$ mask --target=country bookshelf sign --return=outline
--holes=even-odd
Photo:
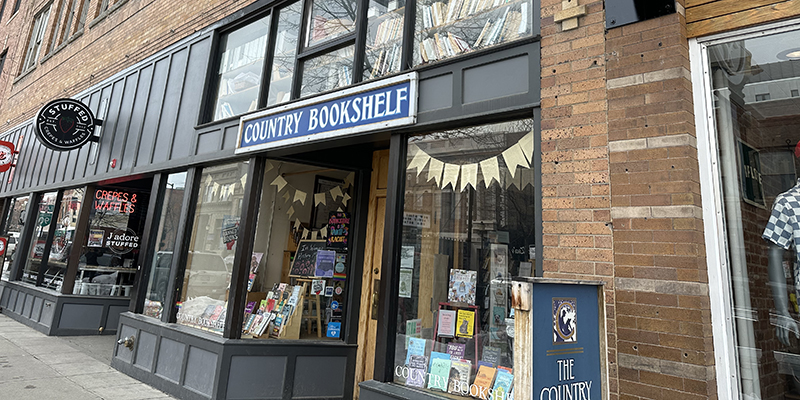
[[[243,153],[316,141],[320,140],[412,124],[416,122],[417,104],[417,72],[397,76],[283,106],[244,116],[240,120],[240,125],[236,153]]]

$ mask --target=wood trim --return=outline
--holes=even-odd
[[[791,0],[759,7],[733,13],[687,24],[687,37],[697,37],[746,27],[762,23],[770,22],[795,16],[800,14],[800,0]]]
[[[689,23],[711,18],[714,18],[750,9],[761,6],[774,4],[784,2],[784,0],[751,0],[747,1],[735,0],[718,0],[706,4],[692,7],[686,9],[686,21]]]

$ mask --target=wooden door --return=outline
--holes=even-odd
[[[370,187],[370,194],[364,262],[362,273],[362,290],[360,304],[358,345],[356,364],[354,398],[358,398],[358,383],[373,378],[377,325],[377,306],[379,302],[379,281],[381,273],[381,261],[383,248],[384,226],[389,160],[389,150],[380,150],[373,153],[372,173]]]

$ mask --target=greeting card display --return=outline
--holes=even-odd
[[[475,305],[476,289],[477,275],[477,271],[476,271],[454,269],[450,271],[450,275],[448,295],[448,301],[453,302],[464,303],[470,305]]]

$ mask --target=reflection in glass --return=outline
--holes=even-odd
[[[318,174],[320,170],[315,166],[269,160],[265,169],[249,274],[248,294],[244,309],[242,338],[281,339],[340,340],[347,307],[346,289],[348,282],[348,254],[351,247],[348,241],[349,218],[356,202],[352,197],[352,172],[333,169],[324,170],[324,176]],[[324,289],[330,292],[318,296],[311,293],[313,280],[324,282]],[[281,190],[270,184],[283,177]],[[314,198],[326,198],[325,204],[315,203]],[[293,193],[285,198],[284,193]]]
[[[267,16],[240,29],[223,35],[220,40],[220,48],[222,52],[219,61],[219,70],[217,78],[218,86],[214,114],[214,120],[230,117],[257,109],[259,92],[263,67],[263,63],[269,31],[269,17]]]
[[[48,257],[46,277],[43,286],[60,291],[75,238],[75,232],[79,213],[85,197],[85,188],[72,189],[64,190],[61,201],[59,205],[59,211],[54,222],[54,236]],[[53,276],[53,279],[48,279],[49,276]]]
[[[139,246],[147,212],[149,193],[121,187],[98,186],[93,195],[86,236],[83,240],[76,279],[73,291],[77,294],[96,296],[129,296],[132,288],[137,268],[137,262],[140,252]]]
[[[301,96],[305,96],[331,90],[352,84],[352,77],[354,46],[349,46],[344,48],[316,57],[305,62],[303,69],[303,77],[301,89]]]
[[[228,291],[231,280],[231,273],[237,241],[244,189],[247,182],[248,161],[203,168],[201,179],[189,249],[181,293],[181,303],[177,318],[179,324],[209,329],[214,332],[221,333],[224,325]]]
[[[795,31],[740,40],[708,46],[709,73],[712,90],[708,97],[713,98],[713,112],[721,181],[728,261],[731,293],[736,311],[735,326],[741,397],[771,399],[794,397],[800,388],[800,344],[795,335],[798,329],[798,296],[800,292],[800,261],[797,247],[800,241],[796,200],[800,198],[800,186],[796,145],[800,142],[800,104],[791,91],[800,89],[800,61],[787,56],[800,40],[800,33]]]
[[[289,101],[291,97],[292,78],[294,73],[296,52],[300,27],[302,7],[303,3],[298,1],[279,10],[279,15],[277,33],[274,55],[271,70],[269,93],[267,101],[267,105],[269,106]]]
[[[494,382],[503,382],[507,394],[513,377],[514,358],[511,332],[514,323],[510,299],[510,278],[533,275],[535,247],[534,171],[528,161],[534,152],[532,119],[458,129],[409,138],[404,203],[404,223],[401,239],[398,310],[398,331],[394,358],[397,371],[405,371],[393,377],[396,383],[428,389],[435,388],[452,394],[469,396],[470,387],[487,385],[475,376],[490,372]],[[500,155],[508,150],[514,155],[507,158]],[[505,163],[514,160],[513,166]]]
[[[308,24],[308,34],[306,42],[306,48],[344,35],[354,30],[357,7],[357,2],[352,0],[316,0],[312,2]]]
[[[30,247],[21,278],[21,281],[33,284],[37,284],[38,275],[43,272],[47,265],[43,261],[43,255],[47,238],[55,209],[55,205],[57,196],[57,192],[49,192],[43,194],[35,211],[37,214],[36,224],[33,228],[33,232]],[[56,277],[51,276],[50,282]]]
[[[510,1],[500,0],[491,1],[477,0],[451,0],[447,1],[417,0],[415,45],[414,43],[414,65],[424,64],[451,57],[477,49],[488,47],[532,35],[532,4],[530,0],[514,0]]]
[[[367,43],[365,58],[364,79],[373,79],[401,70],[403,28],[404,21],[405,0],[397,0],[386,2],[371,0],[368,8]]]
[[[31,196],[22,196],[13,199],[10,206],[10,209],[6,223],[6,231],[4,234],[8,239],[3,265],[2,274],[0,274],[0,279],[8,281],[9,277],[11,265],[16,255],[20,238],[24,223],[25,213]]]
[[[156,318],[161,318],[166,297],[171,265],[179,222],[181,207],[185,191],[186,171],[168,176],[156,235],[156,247],[157,251],[151,266],[144,307],[144,314]]]

